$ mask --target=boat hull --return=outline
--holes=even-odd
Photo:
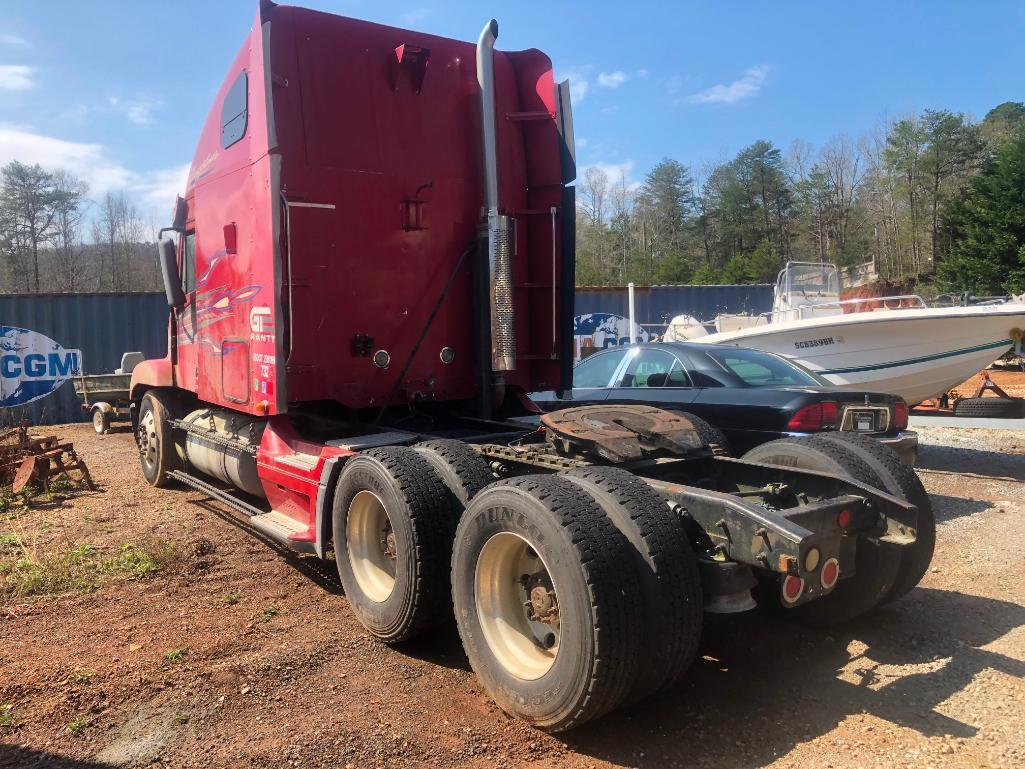
[[[912,406],[947,391],[989,365],[1013,345],[1012,337],[1025,326],[1025,303],[970,307],[889,310],[848,314],[771,324],[733,332],[712,334],[691,340],[696,343],[733,344],[775,353],[801,364],[840,388],[878,391],[900,395]]]

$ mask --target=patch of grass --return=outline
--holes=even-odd
[[[13,728],[14,724],[13,705],[9,703],[0,703],[0,728]]]
[[[165,654],[165,660],[169,662],[176,662],[185,658],[189,652],[189,647],[179,647],[171,650]]]
[[[267,622],[279,613],[279,609],[274,606],[269,606],[262,611],[257,621],[262,624]]]
[[[234,605],[238,604],[241,600],[242,596],[240,591],[231,591],[224,597],[224,602],[229,605]]]
[[[64,593],[73,591],[90,592],[108,583],[123,579],[144,579],[152,576],[174,562],[179,556],[176,545],[172,542],[148,541],[139,544],[125,543],[112,555],[106,557],[92,544],[82,543],[68,549],[52,553],[40,553],[39,548],[19,538],[12,558],[3,558],[8,546],[0,547],[0,576],[6,575],[0,581],[0,598],[7,596],[21,597]]]
[[[184,725],[188,723],[189,719],[188,715],[179,711],[175,713],[174,721],[180,725]]]
[[[73,674],[72,679],[75,684],[83,685],[91,683],[91,678],[92,672],[88,670],[78,670]]]
[[[82,718],[75,718],[67,724],[66,730],[73,735],[78,735],[84,730],[87,725],[87,721]]]

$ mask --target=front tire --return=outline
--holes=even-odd
[[[424,458],[410,448],[392,446],[368,450],[347,460],[340,476],[333,501],[333,537],[335,557],[341,584],[358,620],[375,636],[386,643],[398,643],[419,635],[449,610],[448,566],[455,516],[447,503],[446,488]]]
[[[630,691],[642,661],[641,630],[644,617],[636,574],[624,565],[632,561],[631,547],[591,496],[566,477],[531,475],[494,483],[479,493],[467,508],[457,529],[452,560],[453,599],[459,633],[471,666],[490,695],[504,711],[547,731],[563,731],[600,716],[620,705]]]
[[[144,477],[153,487],[164,488],[172,483],[171,472],[179,468],[180,463],[173,437],[173,431],[169,423],[173,412],[173,401],[166,393],[159,390],[150,390],[142,398],[140,404],[136,440],[140,455],[140,463]]]

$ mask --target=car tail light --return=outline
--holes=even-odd
[[[839,409],[838,403],[830,401],[825,401],[820,403],[809,405],[797,411],[788,423],[788,430],[800,432],[811,432],[826,429],[833,429],[837,426]]]
[[[905,401],[901,400],[894,403],[894,429],[899,430],[905,430],[908,426],[908,407]]]
[[[837,428],[839,420],[839,403],[830,401],[825,401],[821,403],[822,413],[822,425],[823,429],[830,428]]]

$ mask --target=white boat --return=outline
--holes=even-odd
[[[690,316],[678,316],[671,321],[664,340],[737,345],[775,353],[805,366],[840,388],[869,390],[900,395],[912,406],[942,394],[984,369],[1014,345],[1021,355],[1022,330],[1025,326],[1025,304],[1020,299],[1006,303],[953,307],[928,307],[922,298],[916,295],[840,300],[838,268],[831,264],[790,262],[778,275],[772,312],[755,316],[733,315],[716,318],[714,334]]]

